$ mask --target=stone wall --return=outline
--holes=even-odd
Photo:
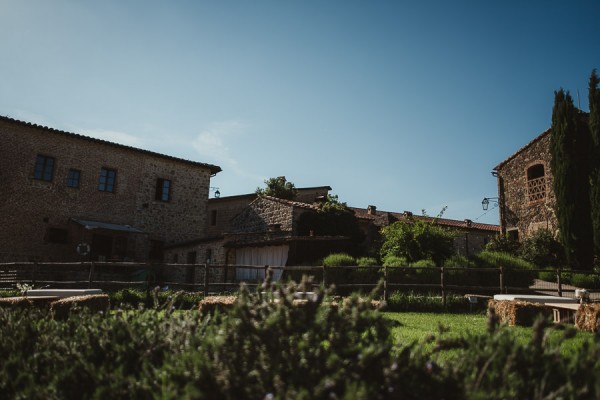
[[[236,217],[232,222],[232,233],[245,233],[266,232],[270,229],[276,229],[282,231],[291,232],[293,228],[294,207],[287,202],[274,200],[269,198],[257,198]]]
[[[79,242],[93,243],[94,238],[104,235],[128,248],[120,253],[133,260],[146,261],[153,246],[160,250],[161,245],[194,239],[205,235],[207,222],[206,207],[211,173],[218,171],[218,167],[178,159],[149,152],[4,118],[0,118],[0,139],[2,146],[0,169],[6,193],[0,200],[0,215],[3,221],[3,228],[0,232],[0,261],[46,260],[62,261],[80,259],[74,249]],[[85,229],[72,218],[126,225],[139,229],[143,234]],[[54,158],[53,178],[50,182],[34,179],[34,168],[38,154]],[[99,174],[102,167],[116,170],[115,192],[99,191]],[[167,202],[155,200],[156,183],[158,178],[171,180],[171,199]],[[80,183],[78,188],[67,187],[67,178],[70,168],[80,171]],[[51,235],[57,232],[63,236],[56,242]]]
[[[501,221],[502,231],[522,239],[526,238],[538,229],[544,228],[556,233],[557,223],[555,212],[556,201],[552,187],[553,183],[552,173],[550,165],[550,132],[548,131],[541,135],[510,158],[496,168],[498,173],[499,189],[500,223]],[[532,192],[528,192],[528,177],[527,172],[530,167],[540,164],[544,166],[545,190],[545,195],[543,199],[534,199]]]

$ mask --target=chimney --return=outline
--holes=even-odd
[[[370,215],[376,215],[376,206],[372,205],[369,205],[367,208],[367,214]]]

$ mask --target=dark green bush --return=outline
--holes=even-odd
[[[172,290],[156,290],[156,288],[149,291],[129,288],[120,290],[116,292],[109,293],[110,300],[113,308],[125,306],[130,306],[136,308],[141,305],[147,308],[153,308],[157,305],[166,303],[173,300],[172,306],[178,309],[195,309],[203,297],[203,293],[197,292],[185,292],[181,291],[177,292]]]
[[[557,267],[565,264],[565,253],[563,247],[549,230],[545,229],[540,229],[527,238],[523,241],[519,250],[519,255],[525,260],[530,262],[540,268]]]
[[[484,399],[600,398],[600,385],[596,376],[600,366],[600,336],[595,336],[568,356],[561,353],[562,340],[547,340],[546,330],[561,328],[541,321],[534,326],[531,342],[518,341],[514,330],[497,326],[497,318],[491,315],[488,334],[449,338],[441,327],[432,339],[433,347],[418,343],[392,344],[390,321],[355,296],[335,308],[322,302],[327,292],[318,291],[318,300],[301,306],[293,304],[293,293],[306,287],[290,285],[276,290],[281,301],[273,302],[271,296],[242,289],[237,305],[227,314],[215,314],[201,319],[196,311],[170,313],[169,305],[161,305],[162,311],[133,309],[105,314],[76,313],[64,321],[56,321],[36,310],[0,310],[0,392],[3,398],[61,399],[106,398],[116,399],[181,398],[212,399],[330,399],[334,398],[403,399]],[[423,308],[434,307],[429,299],[399,299],[398,304],[422,303]],[[439,362],[438,354],[452,349],[456,362]],[[574,334],[573,329],[566,329],[565,338]]]

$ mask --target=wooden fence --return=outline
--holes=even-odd
[[[598,274],[587,271],[571,271],[542,269],[534,270],[520,270],[499,268],[448,268],[402,266],[394,267],[370,266],[363,267],[351,266],[344,267],[302,266],[272,267],[268,266],[193,264],[153,264],[98,262],[60,263],[24,262],[0,264],[0,288],[14,289],[18,283],[31,285],[37,288],[46,287],[76,288],[91,287],[112,290],[129,287],[147,288],[151,286],[171,287],[191,291],[201,291],[205,294],[235,290],[242,281],[235,278],[240,269],[260,271],[259,278],[244,282],[250,286],[260,285],[269,271],[282,270],[282,280],[292,279],[298,281],[305,275],[313,276],[313,285],[328,287],[333,284],[338,292],[343,293],[358,290],[371,290],[382,282],[383,298],[387,299],[394,290],[439,292],[444,302],[448,293],[466,294],[529,293],[542,293],[573,297],[575,287],[563,283],[563,275],[568,274]],[[592,291],[592,298],[600,298],[600,292]],[[538,279],[542,272],[546,279]]]

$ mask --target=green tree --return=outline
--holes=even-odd
[[[381,258],[385,259],[392,256],[405,258],[409,263],[413,263],[419,260],[426,259],[430,259],[439,267],[443,265],[443,262],[454,254],[454,239],[456,235],[455,231],[443,227],[437,224],[437,218],[432,219],[428,218],[416,218],[411,216],[406,220],[398,221],[388,226],[382,228],[381,233],[383,238],[383,242],[381,250]],[[425,212],[423,216],[426,217]]]
[[[589,125],[592,144],[591,170],[590,179],[590,194],[591,212],[595,252],[597,256],[600,256],[600,90],[598,87],[600,81],[595,68],[590,76],[589,85]]]
[[[570,266],[579,269],[591,269],[593,264],[593,246],[589,182],[589,155],[590,148],[589,131],[583,115],[575,107],[569,92],[562,89],[555,93],[555,99],[552,116],[552,130],[550,142],[551,160],[551,167],[554,179],[553,186],[556,199],[556,212],[560,233],[560,238],[565,250],[567,260]]]
[[[523,242],[519,251],[520,257],[542,268],[555,267],[564,266],[564,247],[555,238],[551,231],[544,229],[540,229],[523,241]]]
[[[294,184],[286,180],[285,176],[280,176],[275,178],[270,178],[264,181],[266,186],[264,189],[259,187],[256,190],[256,194],[260,196],[269,196],[289,200],[294,200],[297,195],[297,190]]]

